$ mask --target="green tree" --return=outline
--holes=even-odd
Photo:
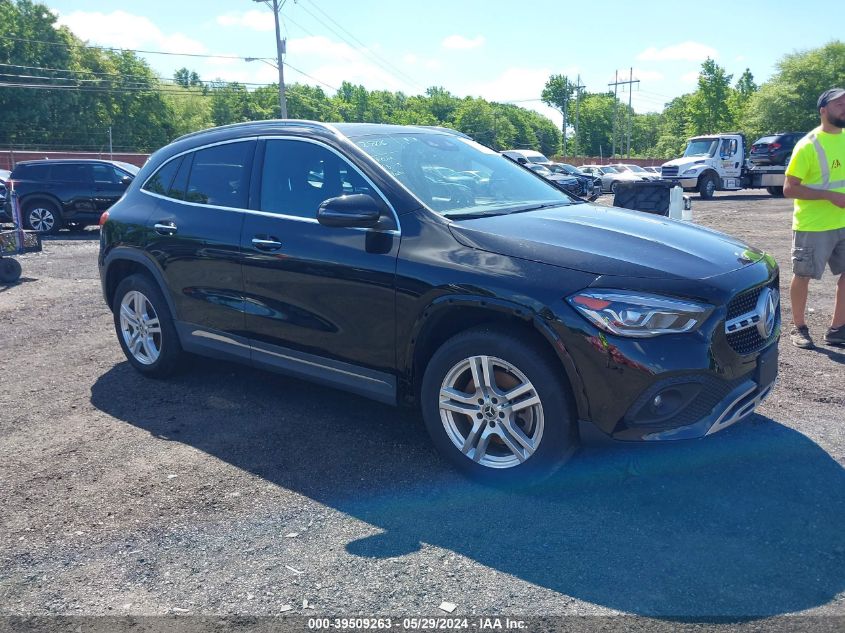
[[[179,85],[185,88],[194,87],[201,87],[203,84],[199,76],[195,71],[191,71],[185,67],[178,69],[174,74],[174,81]]]
[[[612,93],[587,93],[582,96],[580,107],[579,138],[579,149],[586,156],[609,156],[612,143],[614,107],[616,101]]]
[[[776,131],[809,131],[819,124],[816,102],[819,94],[830,87],[845,85],[845,43],[835,40],[819,48],[788,54],[777,63],[775,75],[750,97],[742,122],[743,129],[752,136],[758,136]]]
[[[576,89],[576,84],[572,83],[565,75],[558,74],[550,76],[545,85],[541,97],[544,103],[559,110],[563,117],[562,129],[563,139],[563,154],[566,155],[567,151],[567,136],[568,114],[570,102]]]
[[[729,98],[732,91],[730,84],[732,77],[712,59],[707,58],[698,77],[698,88],[691,98],[688,104],[689,114],[689,126],[687,131],[690,135],[720,132],[733,127],[734,124],[729,106]]]

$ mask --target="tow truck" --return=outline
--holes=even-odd
[[[661,168],[662,179],[671,181],[680,186],[686,191],[697,191],[702,199],[711,199],[717,191],[736,191],[755,188],[765,188],[769,194],[775,197],[782,197],[786,166],[756,166],[747,157],[748,145],[744,135],[740,133],[723,133],[693,137],[688,140],[683,156],[664,163]]]

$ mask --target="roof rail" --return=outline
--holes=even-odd
[[[336,133],[333,127],[327,124],[315,121],[294,119],[268,119],[266,120],[258,120],[236,123],[195,131],[181,136],[174,140],[174,142],[193,137],[210,131],[236,129],[236,128],[256,126],[271,124],[286,127],[308,127],[325,131]]]

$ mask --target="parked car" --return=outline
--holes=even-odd
[[[707,436],[749,415],[775,384],[780,326],[778,266],[771,257],[731,237],[683,222],[578,202],[535,174],[455,131],[373,124],[264,121],[226,126],[186,135],[153,154],[122,197],[103,217],[98,262],[104,297],[112,311],[117,338],[130,365],[145,376],[164,377],[176,370],[185,352],[225,358],[302,377],[388,403],[419,407],[433,442],[445,458],[470,475],[499,482],[542,479],[569,459],[586,429],[620,440],[664,441]],[[463,185],[430,187],[426,168],[455,164],[490,177],[490,191],[468,202],[458,194]],[[315,433],[305,422],[302,433]]]
[[[630,173],[642,180],[660,180],[660,175],[649,171],[639,165],[623,163],[619,163],[610,165],[618,171],[622,173]]]
[[[659,175],[661,175],[661,167],[659,166],[644,166],[643,169],[652,173]]]
[[[502,151],[502,154],[521,164],[532,163],[540,164],[546,166],[550,165],[553,161],[540,152],[533,150],[523,149],[525,150],[506,150]]]
[[[589,165],[584,165],[579,168],[583,171],[601,179],[601,185],[603,193],[616,193],[617,186],[618,182],[641,181],[642,179],[629,172],[622,172],[611,166]]]
[[[485,178],[480,174],[472,172],[461,172],[448,167],[441,167],[428,167],[424,170],[427,176],[435,180],[458,184],[468,187],[474,194],[481,194],[485,188],[489,186],[489,179]]]
[[[749,158],[753,164],[764,166],[765,165],[787,165],[791,157],[795,144],[806,134],[799,132],[791,132],[789,133],[778,133],[760,138],[750,148]]]
[[[577,195],[591,201],[596,199],[600,195],[602,190],[600,178],[594,176],[583,172],[575,166],[565,163],[552,162],[546,166],[551,172],[571,176],[577,178],[581,186],[581,192]]]
[[[563,174],[554,173],[545,166],[538,163],[529,163],[522,164],[526,168],[536,173],[558,187],[570,194],[577,196],[581,196],[582,188],[581,182],[575,177]]]
[[[79,229],[91,224],[97,224],[100,215],[120,198],[138,171],[137,166],[117,161],[82,159],[21,161],[13,169],[10,176],[20,201],[23,220],[26,228],[46,234],[55,234],[64,226],[73,229]],[[6,201],[5,208],[6,219],[11,219],[10,201]]]

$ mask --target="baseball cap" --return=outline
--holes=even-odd
[[[841,88],[832,88],[827,90],[820,95],[817,102],[817,108],[825,107],[829,102],[845,95],[845,89]]]

